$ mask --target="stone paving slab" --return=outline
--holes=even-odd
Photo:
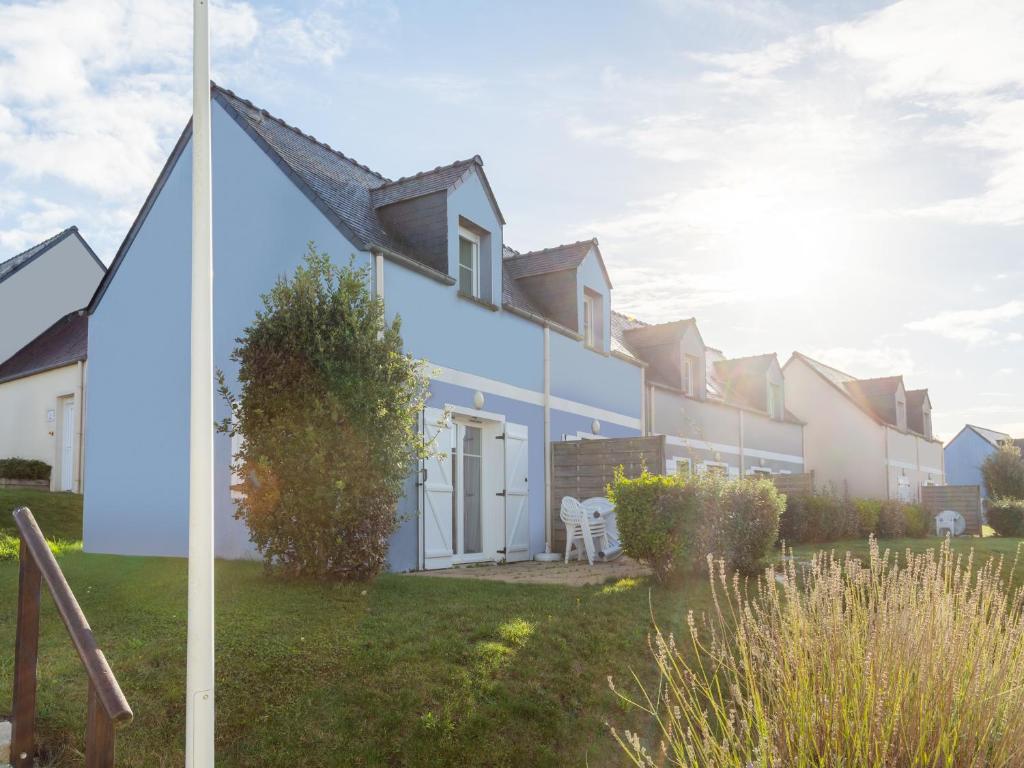
[[[597,585],[624,578],[639,578],[651,574],[648,568],[622,555],[613,561],[590,564],[572,559],[568,564],[562,561],[554,562],[531,561],[508,564],[486,564],[454,567],[450,569],[414,572],[409,575],[433,578],[450,578],[483,580],[530,584],[554,584],[566,586]]]

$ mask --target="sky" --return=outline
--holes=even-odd
[[[359,2],[355,0],[213,0],[213,77],[222,85],[393,179],[479,154],[506,218],[505,241],[520,252],[597,236],[612,279],[614,308],[653,323],[695,315],[706,343],[734,356],[775,351],[784,363],[795,349],[860,377],[902,374],[908,388],[929,388],[937,436],[950,439],[966,421],[1024,437],[1024,3],[1019,0],[920,0],[798,3],[779,0],[636,0],[632,2]],[[191,3],[162,0],[53,0],[37,3],[0,1],[0,260],[73,224],[109,263],[191,113]]]

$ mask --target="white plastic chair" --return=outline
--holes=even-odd
[[[966,528],[966,522],[963,516],[958,512],[951,510],[944,510],[935,517],[936,535],[943,536],[942,531],[947,531],[954,537],[963,533]]]
[[[604,544],[598,551],[598,556],[602,559],[612,559],[621,553],[620,545],[615,516],[615,505],[608,499],[604,497],[591,497],[581,502],[583,507],[590,515],[592,530],[595,519],[598,515],[604,526]]]
[[[599,515],[594,518],[594,513],[587,510],[580,501],[572,497],[567,496],[562,499],[560,510],[560,517],[566,529],[566,543],[565,562],[568,563],[573,546],[576,547],[577,559],[581,560],[585,551],[588,562],[592,566],[597,545],[607,549],[606,527],[603,518]]]

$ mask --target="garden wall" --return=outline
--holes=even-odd
[[[929,534],[934,533],[934,516],[945,510],[952,510],[960,513],[966,521],[966,533],[970,535],[981,535],[981,490],[979,485],[953,485],[931,486],[926,485],[921,488],[922,504],[927,512],[929,523]]]
[[[581,500],[596,496],[605,496],[607,486],[612,482],[616,468],[622,466],[626,477],[638,477],[645,468],[656,474],[663,474],[665,466],[665,437],[660,435],[646,437],[616,438],[555,442],[551,443],[552,479],[551,489],[552,543],[553,552],[563,551],[565,544],[565,531],[559,516],[562,497],[571,496]]]

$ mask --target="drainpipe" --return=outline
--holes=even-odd
[[[885,456],[886,499],[891,500],[891,486],[888,444],[888,427],[883,425],[884,456]]]
[[[643,436],[648,436],[650,432],[648,425],[646,395],[646,383],[645,368],[640,368],[640,383],[641,427]]]
[[[550,326],[545,324],[543,330],[543,405],[545,461],[545,496],[544,500],[545,516],[545,554],[549,559],[552,554],[552,511],[551,506],[552,478],[551,446],[550,381]]]
[[[84,493],[83,481],[84,477],[84,433],[85,419],[84,415],[85,403],[84,393],[85,389],[85,362],[80,360],[77,364],[78,372],[78,385],[75,397],[77,405],[76,420],[76,430],[75,441],[78,453],[78,464],[75,476],[75,486],[79,494]]]
[[[740,477],[746,476],[744,445],[744,412],[741,408],[739,411],[738,445],[739,453],[739,467]]]
[[[384,299],[384,257],[383,252],[375,249],[374,254],[375,263],[374,284],[374,291],[376,296],[383,301]]]

